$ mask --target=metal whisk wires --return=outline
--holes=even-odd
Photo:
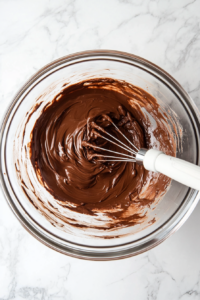
[[[108,136],[108,137],[105,136],[100,134],[99,132],[95,131],[95,135],[100,137],[113,144],[119,147],[128,152],[128,154],[123,153],[108,149],[105,149],[101,147],[91,144],[87,141],[83,141],[83,146],[87,146],[103,151],[109,152],[116,155],[110,155],[96,154],[95,156],[103,159],[98,159],[98,161],[121,162],[136,162],[135,157],[139,150],[122,132],[112,120],[109,116],[105,115],[104,117],[108,120],[123,137],[133,148],[130,147],[105,130],[101,127],[96,124],[96,123],[92,122],[92,127],[102,132]]]

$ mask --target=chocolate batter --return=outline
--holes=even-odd
[[[145,91],[128,83],[111,79],[95,79],[83,82],[65,88],[52,102],[44,108],[33,129],[30,146],[31,162],[39,181],[54,198],[55,203],[43,204],[34,203],[41,210],[49,210],[58,220],[80,227],[86,226],[81,220],[76,222],[60,212],[58,206],[74,212],[98,218],[98,225],[91,222],[90,227],[102,229],[113,229],[117,227],[131,226],[143,222],[146,218],[148,208],[165,194],[171,180],[164,175],[147,171],[143,167],[131,162],[109,162],[101,159],[101,154],[112,155],[108,152],[102,152],[92,146],[94,145],[120,152],[127,153],[117,146],[107,142],[98,135],[98,125],[102,128],[127,144],[128,143],[115,129],[110,120],[114,122],[127,137],[133,143],[139,148],[141,147],[159,149],[170,155],[175,156],[176,144],[166,122],[167,116],[161,111],[156,99]]]

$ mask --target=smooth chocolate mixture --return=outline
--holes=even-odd
[[[146,217],[146,212],[153,202],[161,198],[165,193],[170,182],[169,178],[161,174],[146,171],[143,167],[131,162],[109,162],[100,155],[113,155],[109,152],[100,150],[93,146],[101,147],[123,153],[128,153],[117,146],[106,141],[100,137],[99,133],[104,134],[98,129],[102,128],[128,145],[131,146],[116,130],[112,123],[113,121],[134,145],[138,148],[142,147],[159,149],[174,157],[176,145],[166,123],[167,116],[160,110],[156,99],[143,90],[127,83],[110,79],[94,79],[67,87],[45,108],[36,122],[32,132],[31,148],[31,161],[37,176],[39,180],[54,197],[57,204],[72,211],[96,217],[99,213],[107,216],[110,221],[102,221],[99,215],[99,225],[94,227],[92,223],[89,227],[111,229],[116,227],[129,226],[142,222]],[[56,217],[61,220],[65,217],[56,210]],[[55,212],[51,203],[51,213]],[[82,226],[81,220],[76,226]]]

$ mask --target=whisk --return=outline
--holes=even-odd
[[[118,133],[122,135],[124,139],[128,141],[129,146],[118,139],[103,128],[99,126],[93,122],[92,126],[99,131],[103,132],[104,135],[100,134],[99,132],[95,131],[95,135],[125,150],[128,154],[119,152],[112,150],[103,148],[85,141],[82,142],[82,146],[89,147],[103,151],[110,152],[112,155],[95,154],[96,157],[99,157],[98,161],[111,162],[134,162],[140,165],[143,165],[145,169],[150,171],[157,172],[161,173],[187,186],[195,189],[200,191],[200,167],[186,161],[167,155],[163,152],[155,149],[147,149],[143,148],[139,149],[127,138],[112,120],[107,116],[110,122],[114,126]]]

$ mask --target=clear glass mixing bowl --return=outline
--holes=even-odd
[[[198,110],[191,98],[171,76],[154,64],[139,57],[127,53],[101,50],[102,51],[87,51],[67,56],[50,63],[34,75],[22,88],[15,97],[3,120],[0,135],[0,178],[6,198],[12,210],[25,228],[35,237],[49,247],[65,254],[80,258],[94,260],[107,260],[123,258],[144,252],[159,244],[179,228],[189,216],[199,200],[200,192],[189,188],[173,181],[168,192],[151,213],[156,216],[157,221],[152,225],[141,231],[134,231],[133,227],[126,229],[130,234],[117,238],[107,239],[88,236],[83,237],[64,232],[52,226],[35,208],[27,198],[17,180],[13,156],[13,147],[16,131],[21,121],[34,104],[36,100],[49,86],[62,83],[73,79],[75,81],[98,77],[108,77],[126,81],[142,88],[151,94],[164,106],[169,105],[174,112],[179,116],[179,121],[183,129],[182,152],[177,149],[177,157],[199,165],[200,141],[199,137],[200,127],[200,119]]]

